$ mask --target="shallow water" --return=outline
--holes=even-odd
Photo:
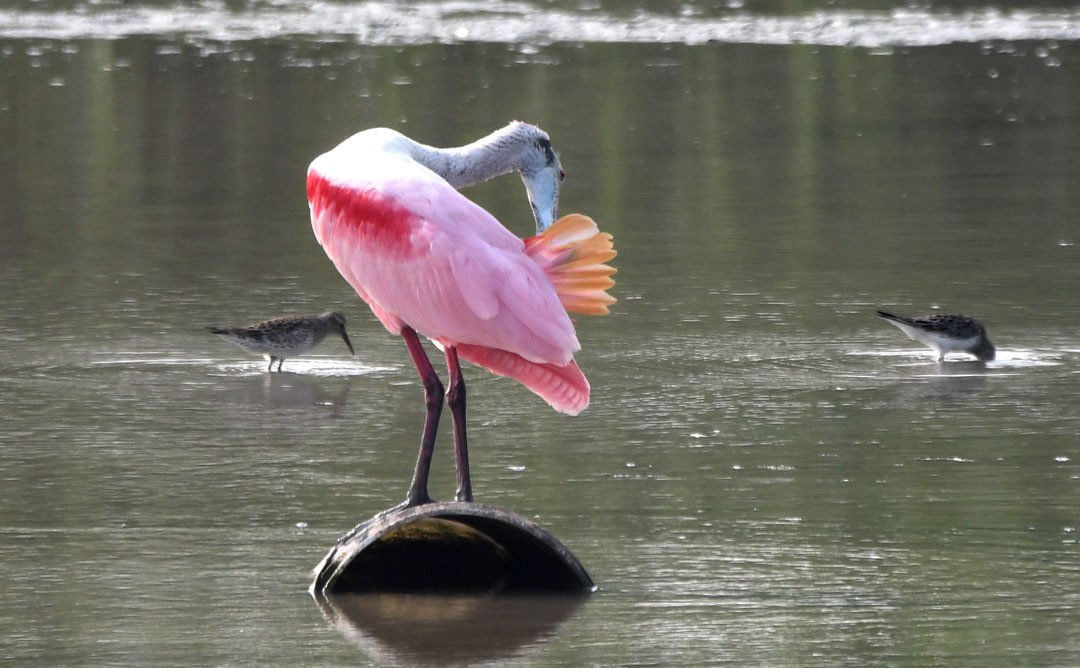
[[[1076,240],[1080,50],[1065,21],[1051,38],[1007,28],[915,45],[897,39],[863,49],[858,41],[716,39],[510,36],[451,40],[288,28],[258,32],[302,11],[286,2],[250,5],[236,20],[252,31],[219,36],[163,10],[145,10],[173,27],[136,31],[120,11],[115,32],[57,32],[70,18],[117,6],[62,3],[20,15],[30,32],[0,27],[0,391],[0,428],[0,658],[16,665],[536,665],[1072,666],[1080,650],[1076,507],[1080,501],[1080,311],[1071,292],[1080,282]],[[562,417],[510,382],[467,371],[476,499],[532,517],[565,542],[587,567],[600,590],[582,603],[404,599],[374,602],[398,616],[398,627],[352,625],[306,595],[311,569],[344,531],[404,497],[422,418],[421,392],[403,345],[384,331],[340,279],[311,236],[302,181],[309,160],[355,130],[383,124],[433,144],[463,144],[516,116],[548,129],[568,173],[560,209],[588,213],[616,236],[619,302],[609,318],[579,320],[580,362],[593,386],[593,405],[578,418]],[[202,328],[329,308],[345,311],[357,356],[334,339],[275,374]],[[965,312],[984,320],[1000,354],[986,366],[956,356],[945,364],[873,314],[880,306],[902,313]],[[468,192],[523,236],[532,226],[519,181],[508,177]],[[447,499],[454,485],[447,429],[437,449],[432,492]],[[601,27],[623,25],[625,15],[600,3],[595,11],[498,6],[510,13],[579,12]],[[492,616],[509,621],[507,632],[468,634]],[[994,13],[1007,27],[1047,12]],[[763,25],[772,18],[737,11],[737,20]],[[972,23],[948,13],[939,19],[954,28]],[[474,11],[431,3],[425,12]],[[228,5],[184,5],[229,13]]]

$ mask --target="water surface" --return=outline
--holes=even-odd
[[[55,2],[0,25],[0,307],[0,565],[0,657],[16,665],[529,665],[1072,666],[1080,650],[1076,507],[1080,501],[1080,321],[1076,218],[1080,172],[1080,47],[1054,10],[1002,11],[964,4],[930,12],[953,29],[971,25],[964,12],[999,17],[995,33],[875,40],[736,39],[563,37],[533,33],[450,39],[432,27],[424,38],[281,27],[303,11],[293,3],[183,5],[179,11]],[[593,405],[577,419],[558,416],[521,387],[468,370],[476,499],[532,517],[562,539],[589,569],[600,590],[578,607],[498,609],[522,634],[470,645],[462,631],[438,635],[444,621],[491,619],[478,601],[386,601],[407,620],[397,633],[347,625],[305,594],[310,571],[339,534],[404,497],[419,435],[422,395],[402,343],[386,333],[335,272],[311,234],[302,180],[309,160],[358,129],[385,124],[434,145],[464,144],[515,117],[549,130],[568,173],[560,207],[589,214],[616,237],[619,301],[609,318],[579,320],[580,362],[593,385]],[[275,374],[201,328],[329,308],[346,311],[357,356],[333,340]],[[1000,357],[986,366],[956,358],[945,364],[872,314],[881,306],[900,312],[966,312],[986,322]],[[532,225],[519,180],[507,177],[468,191],[522,236]],[[595,11],[498,4],[493,13],[553,15],[570,12],[585,26],[639,25],[602,2]],[[787,21],[810,30],[823,22],[790,15],[708,12],[699,23]],[[454,485],[447,429],[440,439],[431,491],[447,499]],[[218,36],[185,9],[222,11],[246,27]],[[908,15],[857,7],[872,18],[852,25],[891,25]],[[179,18],[172,27],[130,28],[142,16]],[[422,11],[478,13],[476,6],[430,3]],[[369,5],[401,20],[414,16],[394,3]],[[698,24],[692,13],[658,16],[676,26]],[[1053,35],[1010,29],[1049,21]],[[62,32],[74,15],[97,27]]]

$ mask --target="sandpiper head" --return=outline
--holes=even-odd
[[[993,343],[984,334],[978,344],[969,351],[979,360],[984,362],[994,360],[996,355],[996,349]]]
[[[556,219],[560,186],[565,176],[562,166],[547,134],[535,126],[519,124],[527,143],[520,171],[534,215],[537,234],[541,233],[553,224]]]
[[[341,337],[349,349],[351,354],[355,354],[353,347],[346,331],[346,320],[344,315],[339,312],[325,312],[322,316],[330,325],[331,329]]]

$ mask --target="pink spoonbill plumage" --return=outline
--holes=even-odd
[[[426,337],[444,352],[449,375],[445,398],[453,419],[458,501],[472,501],[465,418],[465,389],[460,359],[516,380],[561,412],[575,416],[589,404],[590,386],[573,357],[581,347],[568,312],[603,315],[615,300],[606,293],[616,270],[605,263],[615,256],[610,234],[600,233],[592,219],[576,213],[555,221],[562,170],[547,133],[532,125],[516,122],[464,147],[442,149],[418,143],[391,129],[379,128],[361,131],[312,161],[307,174],[307,191],[314,235],[335,266],[388,331],[402,337],[424,385],[426,414],[418,459],[405,507],[430,502],[427,484],[437,427],[444,402],[444,388],[418,337]],[[488,212],[461,194],[458,189],[513,171],[522,176],[538,234],[520,240]]]

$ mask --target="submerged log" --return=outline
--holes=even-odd
[[[317,567],[311,588],[312,594],[375,593],[588,593],[596,586],[575,556],[549,532],[521,516],[481,504],[457,502],[436,502],[414,507],[387,511],[358,526],[340,539]]]

